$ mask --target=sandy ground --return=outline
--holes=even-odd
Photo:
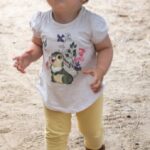
[[[150,0],[125,0],[127,1],[107,0],[103,1],[99,0],[91,0],[86,7],[102,15],[107,19],[109,27],[109,32],[113,42],[114,52],[114,57],[112,66],[105,78],[106,85],[105,90],[104,118],[105,132],[105,138],[106,148],[109,150],[150,150],[150,67]],[[38,72],[42,61],[35,62],[27,71],[27,75],[23,75],[17,72],[12,66],[12,58],[16,55],[20,54],[27,46],[31,37],[31,31],[29,28],[28,22],[33,14],[38,10],[43,10],[48,9],[45,1],[39,0],[32,1],[26,0],[17,1],[19,0],[7,0],[3,1],[0,1],[0,150],[44,150],[44,121],[43,108],[41,98],[35,87],[36,82],[38,78]],[[73,125],[68,144],[70,150],[84,150],[82,137],[77,130],[75,117],[73,117],[72,123]]]

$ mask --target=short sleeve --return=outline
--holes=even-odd
[[[102,17],[95,14],[94,16],[94,13],[91,17],[93,18],[91,18],[91,22],[92,26],[91,24],[92,30],[92,39],[91,39],[94,44],[96,44],[102,42],[108,34],[108,28],[106,22]]]
[[[41,34],[40,27],[41,29],[41,20],[42,16],[41,12],[37,12],[37,13],[33,15],[29,23],[31,28],[33,32],[33,34],[35,37],[40,38]]]

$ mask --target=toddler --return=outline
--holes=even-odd
[[[106,23],[102,17],[88,10],[83,5],[89,0],[46,0],[52,9],[45,12],[38,12],[31,18],[30,25],[33,31],[32,42],[29,49],[21,55],[14,58],[15,62],[14,65],[19,72],[25,73],[25,69],[33,62],[37,60],[42,56],[43,60],[42,68],[40,74],[40,79],[38,84],[38,88],[43,98],[44,108],[46,119],[46,144],[47,150],[67,150],[67,141],[71,126],[71,114],[75,112],[78,122],[78,127],[84,138],[84,142],[86,150],[105,150],[103,138],[102,110],[103,106],[103,90],[102,81],[111,63],[113,52],[111,42],[107,31],[107,27]]]

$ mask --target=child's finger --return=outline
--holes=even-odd
[[[12,59],[16,62],[14,62],[13,66],[17,68],[18,66],[19,64],[20,66],[20,58],[19,57],[15,57]]]
[[[21,73],[25,73],[25,72],[24,68],[25,70],[23,63],[23,59],[22,58],[24,57],[16,56],[18,57],[14,57],[13,60],[15,60],[15,62],[13,66],[17,68],[17,70],[21,72]]]
[[[95,93],[98,93],[96,92],[100,91],[101,87],[94,89],[91,90]]]
[[[90,88],[94,91],[92,92],[98,92],[101,88],[101,84],[98,84],[93,87]]]
[[[91,87],[94,88],[99,88],[101,84],[101,81],[99,80],[98,79],[95,83],[91,84]]]
[[[88,69],[81,71],[85,74],[88,74],[94,76],[94,73],[93,69]]]
[[[99,80],[98,76],[96,72],[93,72],[93,76],[94,78],[92,83],[90,84],[93,85],[95,84],[100,81]]]
[[[17,56],[12,59],[14,60],[19,60],[20,56]]]
[[[21,65],[20,63],[19,68],[22,73],[25,73],[25,68],[22,63]]]
[[[90,74],[92,71],[92,69],[88,69],[81,71],[85,74]]]
[[[94,86],[96,83],[97,85],[98,80],[99,81],[95,75],[95,78],[91,84],[89,85]]]
[[[13,60],[17,60],[17,57],[14,57]]]
[[[19,66],[17,66],[17,70],[21,72],[21,73],[25,73],[25,70]]]
[[[19,66],[17,65],[19,64],[15,63],[12,65],[17,68]]]

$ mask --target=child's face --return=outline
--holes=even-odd
[[[68,10],[77,9],[81,7],[82,5],[86,0],[47,0],[49,5],[52,7],[53,11],[64,11]]]

